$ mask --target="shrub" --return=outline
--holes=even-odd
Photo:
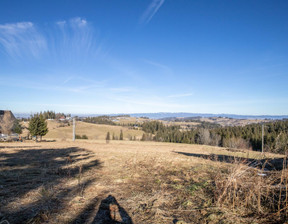
[[[81,139],[83,138],[79,135],[75,135],[75,139]]]
[[[82,135],[82,139],[88,139],[87,135],[83,134],[85,135]]]

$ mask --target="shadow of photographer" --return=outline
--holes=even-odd
[[[128,214],[123,207],[121,207],[114,196],[110,195],[108,197],[102,200],[97,213],[92,223],[95,224],[133,224],[131,217]]]

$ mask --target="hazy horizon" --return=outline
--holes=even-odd
[[[241,119],[287,119],[288,115],[286,114],[281,114],[283,115],[277,114],[273,115],[265,114],[232,114],[222,113],[218,114],[208,113],[201,113],[179,112],[156,112],[154,113],[72,113],[71,115],[72,117],[76,116],[83,117],[92,117],[101,116],[103,115],[112,116],[129,115],[133,117],[144,117],[142,116],[148,117],[153,119],[157,119],[173,117],[198,117],[196,116],[205,117],[222,117],[222,116],[230,118]],[[26,113],[21,113],[15,112],[15,114],[12,110],[12,113],[17,117],[27,118],[34,114],[41,112],[45,112],[43,111],[34,112]],[[61,113],[63,112],[55,111],[53,112],[57,113]],[[69,114],[71,113],[67,113],[65,114]]]
[[[124,1],[111,0],[103,1],[81,0],[69,1],[5,0],[0,2],[0,108],[10,110],[17,113],[28,113],[49,110],[75,114],[157,113],[159,111],[186,111],[196,113],[255,115],[288,115],[288,12],[288,2],[284,0],[259,0],[253,1],[243,0],[189,1],[148,0],[144,1],[122,0]]]

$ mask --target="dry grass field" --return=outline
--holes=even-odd
[[[40,142],[0,143],[0,223],[140,223],[244,223],[284,223],[287,212],[287,187],[280,191],[278,186],[287,185],[287,171],[276,171],[271,175],[263,176],[260,170],[250,166],[249,160],[254,159],[259,160],[264,158],[260,153],[241,150],[237,152],[233,152],[222,148],[208,146],[132,141],[119,141],[89,140],[63,141],[59,140],[55,142]],[[278,156],[266,153],[265,158],[273,158]],[[234,157],[237,154],[243,161]]]
[[[144,118],[128,117],[117,117],[114,122],[118,124],[124,125],[131,124],[141,124],[145,122],[151,120],[149,119]]]
[[[107,132],[110,132],[111,139],[112,139],[113,133],[119,138],[120,133],[121,129],[123,131],[124,139],[128,140],[132,137],[133,139],[135,135],[135,137],[140,140],[144,132],[140,130],[129,129],[128,127],[115,126],[109,125],[94,124],[78,121],[77,120],[76,129],[76,134],[81,136],[85,135],[89,138],[87,139],[96,140],[105,140],[106,138]],[[60,139],[65,140],[72,139],[72,125],[70,126],[63,127],[59,127],[60,124],[55,121],[48,121],[48,125],[49,131],[45,138],[56,139]]]

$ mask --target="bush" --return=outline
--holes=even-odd
[[[79,136],[81,135],[75,135],[75,139],[88,139],[87,135],[83,134],[85,135]]]
[[[75,139],[81,139],[83,138],[79,135],[75,135]]]
[[[82,135],[82,139],[88,139],[87,135]]]
[[[242,138],[238,137],[240,138],[233,137],[232,138],[226,139],[223,141],[223,146],[226,147],[234,148],[239,149],[251,149],[250,143],[246,140]]]

